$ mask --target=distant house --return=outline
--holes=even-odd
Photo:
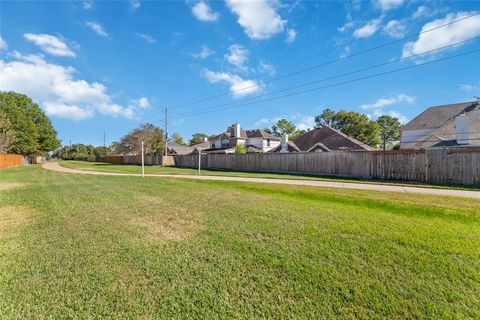
[[[318,128],[313,129],[307,132],[303,135],[297,138],[292,141],[288,141],[288,136],[282,137],[281,145],[271,150],[271,152],[326,152],[342,150],[369,151],[373,150],[371,147],[353,138],[348,136],[343,133],[328,126],[325,125]]]
[[[466,102],[454,104],[430,107],[404,126],[402,128],[401,132],[400,149],[419,149],[443,147],[471,146],[480,145],[480,106],[478,102]]]
[[[184,155],[188,154],[197,153],[199,149],[203,150],[208,149],[210,144],[209,143],[207,139],[203,142],[192,146],[186,146],[173,142],[169,142],[167,146],[167,151],[168,155]]]
[[[242,129],[239,123],[235,123],[233,130],[222,133],[209,139],[209,148],[202,151],[209,153],[234,153],[237,145],[244,145],[246,148],[248,153],[260,152],[267,152],[280,145],[280,138],[264,130],[260,129],[246,130]]]
[[[194,147],[185,146],[174,142],[168,142],[167,147],[167,151],[168,155],[184,155],[192,153],[195,149]]]

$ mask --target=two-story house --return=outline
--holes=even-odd
[[[248,153],[257,152],[267,152],[280,145],[280,138],[264,130],[260,129],[246,130],[242,129],[239,123],[236,123],[232,130],[224,132],[208,140],[210,144],[209,149],[203,151],[210,153],[234,153],[237,145],[245,145]]]
[[[411,121],[401,128],[401,132],[400,149],[419,149],[445,147],[474,146],[480,146],[480,104],[477,101],[430,107],[416,117]]]

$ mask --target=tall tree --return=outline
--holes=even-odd
[[[148,123],[142,125],[138,128],[134,129],[120,139],[120,141],[116,143],[112,146],[115,154],[124,154],[141,155],[141,146],[142,140],[144,143],[144,151],[146,155],[151,155],[160,154],[164,151],[164,146],[163,131],[159,128],[152,124]]]
[[[331,108],[327,108],[323,110],[323,111],[320,115],[316,116],[315,119],[316,127],[320,127],[324,125],[326,125],[332,127],[333,124],[335,120],[336,112],[330,109]]]
[[[192,135],[192,137],[189,142],[189,146],[191,146],[199,144],[204,142],[205,138],[208,138],[208,135],[204,133],[196,133]]]
[[[173,141],[178,144],[180,145],[184,145],[185,146],[186,144],[183,139],[183,137],[179,134],[181,133],[175,132],[174,132],[172,136]]]
[[[0,153],[7,153],[8,151],[12,146],[15,142],[16,138],[15,132],[12,126],[5,113],[1,109],[0,112]]]
[[[325,109],[320,116],[315,117],[316,125],[318,126],[327,125],[342,132],[343,133],[360,141],[370,146],[375,147],[380,143],[380,127],[378,123],[369,119],[367,115],[352,111],[339,110],[339,112],[335,112],[329,109]]]
[[[398,118],[387,115],[383,115],[378,118],[376,122],[380,125],[380,134],[382,141],[383,147],[384,152],[388,143],[391,143],[399,140],[400,136],[400,129],[401,125]]]
[[[286,119],[282,118],[277,121],[272,127],[272,133],[278,136],[285,134],[285,133],[289,135],[296,131],[296,126],[291,122]]]
[[[286,119],[282,118],[284,119],[279,119],[272,127],[270,133],[272,133],[278,136],[282,136],[285,133],[289,135],[289,140],[294,140],[300,136],[306,133],[306,130],[300,130],[296,128],[295,124],[294,124]]]
[[[38,105],[25,95],[13,92],[0,92],[0,109],[5,115],[11,125],[16,137],[15,142],[8,148],[8,152],[23,154],[41,154],[51,151],[60,147],[60,142],[56,136],[57,133],[53,127],[49,119],[43,112]]]

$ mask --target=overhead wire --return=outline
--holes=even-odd
[[[346,55],[342,57],[324,62],[320,64],[315,65],[289,73],[282,75],[263,81],[264,84],[270,83],[278,80],[293,76],[298,74],[317,69],[324,66],[328,65],[370,52],[393,44],[398,43],[419,35],[434,31],[439,29],[467,19],[471,18],[475,16],[480,15],[480,11],[472,14],[459,19],[455,20],[449,22],[429,29],[407,35],[399,39],[394,40],[350,54]],[[216,95],[200,99],[186,103],[174,106],[170,108],[172,110],[188,106],[215,99],[221,97],[225,96],[257,87],[257,84],[237,89],[229,92]]]
[[[269,96],[299,88],[304,87],[323,82],[343,77],[357,73],[388,65],[407,60],[415,58],[435,52],[462,44],[479,39],[480,39],[480,35],[466,40],[444,46],[433,49],[417,54],[392,60],[385,62],[358,69],[348,72],[304,83],[300,84],[290,87],[256,96],[243,99],[239,101],[235,101],[227,103],[220,104],[196,110],[191,112],[205,111],[225,106],[237,104],[240,102],[249,101],[263,98]],[[189,113],[187,112],[182,114]]]
[[[301,94],[320,90],[360,81],[368,79],[382,76],[411,69],[418,68],[423,66],[456,58],[476,53],[480,51],[480,49],[474,50],[459,54],[433,60],[401,68],[391,70],[374,74],[369,75],[345,81],[335,83],[324,86],[312,88],[283,95],[258,101],[252,101],[254,102],[240,104],[229,107],[225,107],[219,108],[213,110],[201,111],[193,111],[189,113],[185,113],[176,119],[203,114],[229,109],[271,101],[276,100],[283,98]]]

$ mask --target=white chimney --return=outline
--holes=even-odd
[[[283,153],[289,152],[288,151],[288,134],[284,132],[281,138],[281,148],[280,152]]]
[[[208,137],[204,137],[203,141],[204,139],[204,142],[208,142]]]
[[[234,128],[233,136],[238,138],[239,136],[240,138],[241,129],[240,125],[237,121],[237,123],[235,123]]]
[[[456,140],[458,144],[462,145],[466,145],[470,144],[469,134],[470,132],[470,118],[468,115],[464,114],[460,114],[455,118]]]

